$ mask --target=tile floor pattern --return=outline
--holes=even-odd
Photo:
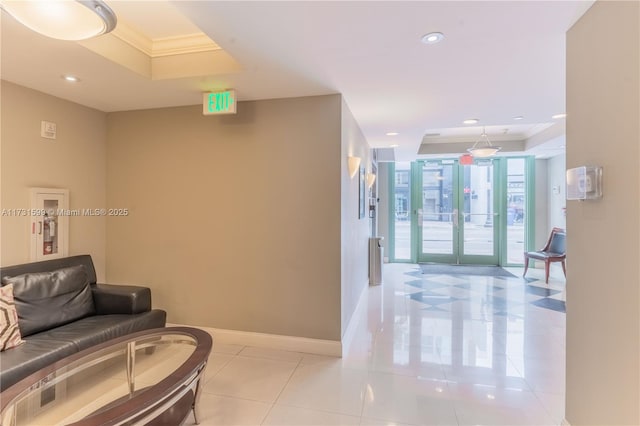
[[[541,270],[529,270],[526,281],[520,277],[522,269],[508,268],[517,278],[497,278],[482,276],[425,276],[415,273],[419,266],[408,264],[384,264],[384,285],[368,288],[366,306],[357,312],[357,332],[347,355],[339,358],[215,343],[209,364],[200,404],[202,425],[486,425],[559,425],[564,417],[565,362],[565,313],[557,308],[564,305],[564,277],[552,275],[549,286],[544,285]]]

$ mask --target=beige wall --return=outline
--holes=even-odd
[[[240,103],[237,116],[203,117],[199,106],[107,114],[2,81],[1,208],[28,208],[30,186],[69,188],[71,209],[107,207],[130,209],[128,217],[70,217],[70,254],[91,253],[101,281],[151,285],[155,306],[168,310],[171,322],[339,341],[367,282],[367,253],[368,219],[357,219],[357,179],[348,179],[345,152],[354,150],[368,166],[369,148],[340,95]],[[2,265],[29,262],[29,221],[27,217],[2,217],[1,230]],[[58,138],[53,142],[39,137],[41,119],[58,123]]]
[[[341,315],[341,336],[345,333],[362,293],[368,284],[368,239],[370,235],[370,220],[368,214],[368,200],[369,190],[365,188],[365,218],[359,219],[359,177],[357,173],[353,178],[349,177],[347,162],[348,156],[356,156],[361,158],[361,167],[364,167],[366,172],[372,172],[370,148],[346,103],[342,101],[342,133],[341,170],[340,174],[342,183],[341,200],[341,237],[342,241],[341,250],[341,278],[342,282],[341,293],[342,308]]]
[[[106,207],[106,114],[92,109],[7,82],[2,80],[1,95],[1,127],[0,204],[3,209],[31,208],[29,187],[48,187],[69,189],[69,209],[98,208]],[[69,255],[91,253],[100,281],[105,277],[106,217],[69,217]],[[29,262],[30,238],[29,229],[30,217],[1,216],[1,262],[3,266]],[[57,126],[57,140],[40,138],[41,120],[55,122]]]
[[[567,168],[585,165],[600,165],[604,167],[604,198],[598,201],[567,201],[567,223],[568,233],[566,418],[571,425],[595,424],[602,425],[640,424],[640,206],[639,174],[640,149],[640,59],[640,3],[597,1],[569,31],[567,37]]]
[[[341,95],[248,102],[239,102],[237,115],[203,117],[200,106],[113,113],[108,115],[107,193],[110,206],[130,209],[128,218],[108,218],[107,277],[112,282],[146,284],[153,289],[154,306],[168,310],[168,322],[339,341],[341,337],[341,251],[351,251],[350,242],[341,241],[341,185],[344,181],[344,156],[341,149]]]

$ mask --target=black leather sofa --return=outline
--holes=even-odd
[[[5,389],[38,370],[76,352],[117,337],[143,330],[166,326],[166,311],[151,308],[151,293],[148,287],[96,284],[96,275],[91,256],[81,255],[65,258],[31,263],[0,268],[0,277],[3,285],[13,284],[14,297],[18,316],[18,323],[24,342],[16,347],[0,352],[0,391]]]

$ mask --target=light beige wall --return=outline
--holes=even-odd
[[[567,169],[584,165],[600,165],[604,167],[604,198],[598,201],[567,201],[567,223],[568,233],[566,418],[571,425],[595,424],[602,425],[640,425],[640,207],[639,202],[640,118],[640,2],[597,1],[569,31],[567,37]]]
[[[356,156],[361,158],[361,166],[365,168],[365,172],[371,172],[371,150],[366,140],[347,105],[343,100],[342,105],[342,129],[341,172],[341,237],[342,241],[341,258],[341,277],[342,282],[341,293],[342,306],[341,317],[341,336],[345,333],[357,306],[360,296],[368,284],[368,239],[370,235],[370,220],[368,214],[368,197],[369,191],[365,189],[365,218],[359,219],[359,177],[357,173],[353,178],[349,177],[347,162],[348,156]]]
[[[151,287],[155,306],[168,310],[168,322],[238,330],[340,341],[341,255],[340,213],[341,191],[341,96],[330,96],[247,102],[239,102],[237,115],[204,117],[200,106],[112,113],[108,115],[108,201],[111,206],[130,209],[128,218],[108,218],[107,275],[111,282],[146,284]]]
[[[29,187],[69,188],[69,209],[106,208],[106,114],[98,111],[4,81],[2,81],[1,112],[1,168],[0,172],[1,192],[0,202],[3,209],[31,208]],[[105,275],[106,217],[69,217],[69,255],[91,253],[100,281]],[[29,251],[30,243],[29,217],[1,216],[1,263],[6,266],[30,261]],[[55,122],[57,126],[57,139],[51,140],[40,137],[41,120]]]

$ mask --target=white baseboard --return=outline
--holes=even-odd
[[[356,307],[352,315],[349,323],[342,337],[341,352],[340,356],[344,356],[348,351],[353,341],[361,316],[360,312],[362,309],[366,309],[367,305],[369,286],[368,280],[366,285],[363,289],[358,300]]]
[[[305,353],[330,356],[340,357],[342,353],[342,345],[340,341],[325,340],[300,337],[279,335],[223,329],[196,326],[192,326],[208,332],[214,337],[214,349],[216,343],[227,344],[233,344]],[[189,327],[192,325],[176,324],[167,324],[168,327],[173,326],[185,326]]]
[[[167,326],[180,326],[195,327],[208,332],[214,337],[214,348],[216,343],[231,344],[297,352],[321,355],[339,357],[346,353],[354,338],[361,316],[361,310],[367,308],[369,285],[367,280],[358,300],[357,305],[341,341],[337,341],[290,336],[222,329],[182,324],[167,323]]]

